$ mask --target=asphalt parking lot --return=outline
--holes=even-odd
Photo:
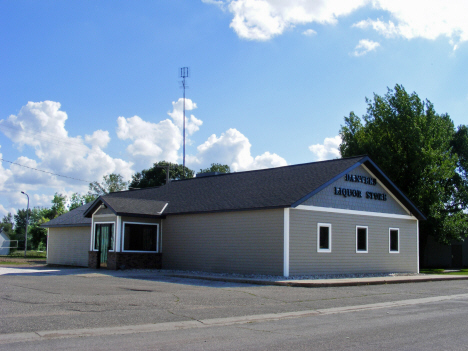
[[[47,268],[40,270],[25,268],[0,268],[0,334],[67,329],[109,327],[200,320],[262,314],[277,313],[332,308],[420,298],[443,295],[468,294],[468,281],[456,281],[409,284],[316,288],[308,288],[277,286],[266,286],[170,277],[145,271],[95,271],[87,269],[62,269]]]

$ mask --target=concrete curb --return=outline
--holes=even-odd
[[[421,276],[396,277],[356,278],[334,279],[311,280],[297,281],[299,280],[283,281],[273,281],[243,278],[236,278],[209,276],[203,276],[180,274],[165,274],[165,276],[190,279],[196,279],[212,281],[220,281],[224,282],[248,284],[281,286],[296,287],[306,287],[310,288],[317,287],[335,287],[371,285],[397,284],[441,281],[454,280],[468,280],[468,276],[439,276],[435,275]]]

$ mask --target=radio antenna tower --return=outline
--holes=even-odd
[[[189,68],[187,67],[182,67],[180,70],[180,78],[182,78],[183,96],[183,178],[185,178],[185,98],[186,80],[189,76]]]

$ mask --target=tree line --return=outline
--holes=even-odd
[[[169,181],[195,177],[195,171],[181,165],[163,161],[154,164],[151,168],[143,170],[134,174],[131,181],[125,181],[123,177],[119,174],[112,173],[104,176],[101,182],[95,181],[89,184],[89,189],[86,194],[74,193],[69,197],[59,193],[55,193],[50,207],[33,207],[29,209],[28,242],[28,249],[33,250],[45,250],[47,246],[46,229],[42,228],[41,225],[67,212],[93,201],[102,195],[114,192],[130,189],[153,187],[161,186],[166,183],[167,173],[169,169]],[[10,240],[18,240],[19,243],[24,243],[26,226],[28,212],[27,209],[20,209],[14,216],[10,213],[6,214],[0,223],[0,229],[10,237]],[[200,169],[199,173],[214,172],[230,173],[230,166],[217,163],[212,163],[210,168]]]

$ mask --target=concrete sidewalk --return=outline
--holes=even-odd
[[[162,275],[173,277],[193,279],[197,279],[238,283],[265,285],[287,286],[294,287],[329,287],[350,286],[373,285],[409,283],[428,282],[455,280],[468,280],[468,276],[456,275],[427,275],[405,276],[368,277],[364,278],[351,278],[302,280],[275,280],[246,278],[242,278],[211,275],[189,274],[172,274],[168,273]]]

